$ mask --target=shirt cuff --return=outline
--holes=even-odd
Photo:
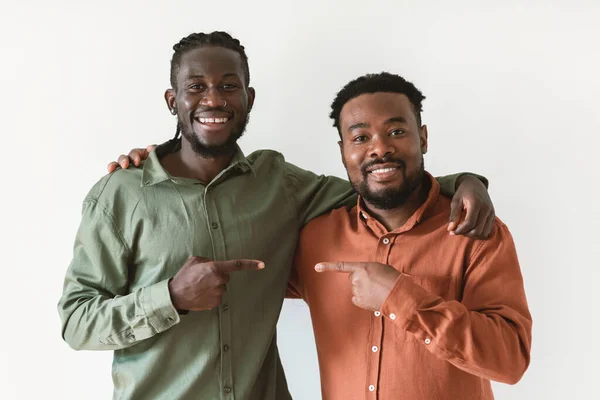
[[[393,288],[381,307],[381,313],[386,317],[392,320],[402,329],[406,329],[417,313],[418,305],[431,295],[421,286],[413,282],[409,275],[401,274],[397,279]]]
[[[169,291],[168,285],[169,279],[157,283],[144,289],[143,302],[143,306],[150,325],[154,327],[157,332],[161,332],[180,322],[180,317],[172,302]]]

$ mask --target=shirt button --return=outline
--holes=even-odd
[[[224,388],[224,392],[226,393],[230,393],[232,389],[228,386],[225,386]]]
[[[129,333],[128,338],[131,341],[135,341],[136,339],[135,335],[134,334],[130,334]]]
[[[368,387],[369,391],[373,392],[375,390],[375,386],[373,385],[371,385]]]
[[[432,341],[428,338],[426,338],[424,342],[425,342],[425,344],[429,345],[431,342]]]
[[[229,346],[228,345],[224,345],[223,348],[223,349],[226,353],[229,349]]]
[[[372,346],[372,352],[374,352],[374,353],[378,351],[378,347],[376,346]]]
[[[222,307],[224,311],[227,311],[229,308],[227,304],[224,304]]]
[[[378,317],[381,315],[381,312],[379,311],[375,311],[374,314],[377,318]]]
[[[396,315],[393,313],[392,312],[389,316],[389,317],[391,320],[395,320],[396,319]]]
[[[173,323],[174,321],[174,319],[170,317],[168,317],[167,320],[168,323]]]
[[[211,226],[213,229],[217,229],[218,228],[218,224],[214,222],[211,224]]]
[[[383,244],[387,245],[387,243],[388,245],[390,241],[389,238],[384,238],[383,240]]]

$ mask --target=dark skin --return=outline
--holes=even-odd
[[[430,187],[427,183],[427,179],[420,170],[423,154],[427,153],[428,141],[428,134],[426,125],[419,126],[412,105],[406,96],[398,93],[375,93],[361,95],[347,102],[342,109],[340,116],[342,139],[339,143],[343,162],[351,182],[366,183],[369,190],[376,193],[408,186],[411,179],[416,185],[403,204],[391,209],[383,209],[363,199],[365,208],[390,231],[400,228],[425,201]],[[379,310],[394,286],[401,272],[389,265],[372,262],[322,262],[315,266],[316,271],[325,272],[348,273],[353,295],[352,301],[356,306],[373,311]],[[380,160],[385,157],[391,159],[402,160],[404,164],[393,161],[371,165],[373,161]]]
[[[175,88],[166,89],[165,99],[170,111],[175,112],[183,131],[188,132],[203,144],[209,146],[220,146],[227,142],[236,126],[245,124],[246,116],[250,111],[254,102],[255,92],[253,88],[247,86],[240,55],[236,52],[227,48],[209,46],[191,50],[182,55]],[[215,157],[206,157],[195,152],[189,140],[184,133],[180,151],[166,155],[161,160],[161,164],[171,175],[199,180],[204,183],[209,182],[230,164],[234,151]]]
[[[340,116],[342,139],[339,143],[343,163],[351,182],[362,182],[365,178],[362,170],[364,165],[369,172],[366,177],[366,184],[371,192],[379,192],[406,186],[409,177],[418,176],[423,154],[427,153],[427,144],[428,134],[426,125],[419,127],[410,102],[406,96],[395,93],[377,93],[363,95],[349,101],[342,109]],[[363,198],[366,207],[387,229],[391,231],[403,225],[423,203],[427,188],[423,188],[423,179],[418,179],[416,188],[412,191],[403,205],[389,210],[378,208]],[[404,167],[399,166],[395,161],[368,166],[371,162],[379,160],[385,157],[401,160],[405,163]]]
[[[208,310],[217,307],[221,304],[223,295],[226,290],[226,285],[229,281],[231,272],[246,270],[259,270],[264,268],[264,263],[256,260],[240,260],[214,261],[204,258],[193,256],[186,262],[169,283],[169,291],[174,307],[179,310],[198,311]]]

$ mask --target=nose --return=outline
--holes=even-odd
[[[376,135],[371,141],[371,145],[369,151],[371,158],[381,158],[395,154],[396,151],[393,145],[391,140],[388,135]]]
[[[209,87],[206,91],[203,98],[201,100],[201,105],[207,107],[214,108],[223,107],[226,103],[222,96],[217,87]]]

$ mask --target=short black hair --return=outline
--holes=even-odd
[[[250,76],[248,62],[248,58],[245,52],[245,48],[241,45],[239,40],[234,38],[226,32],[220,31],[215,31],[210,33],[193,33],[181,39],[178,43],[173,46],[174,53],[171,60],[170,80],[173,88],[176,88],[176,79],[180,64],[182,55],[191,50],[207,46],[215,46],[230,49],[236,51],[240,56],[242,60],[243,71],[245,75],[246,87],[248,87],[250,82]]]
[[[409,100],[413,107],[418,125],[421,126],[422,101],[426,98],[411,82],[407,81],[402,77],[398,75],[385,72],[374,74],[367,74],[349,82],[338,92],[331,106],[330,118],[334,120],[333,126],[336,127],[341,139],[340,114],[343,107],[347,102],[363,94],[367,94],[383,92],[404,94]]]

